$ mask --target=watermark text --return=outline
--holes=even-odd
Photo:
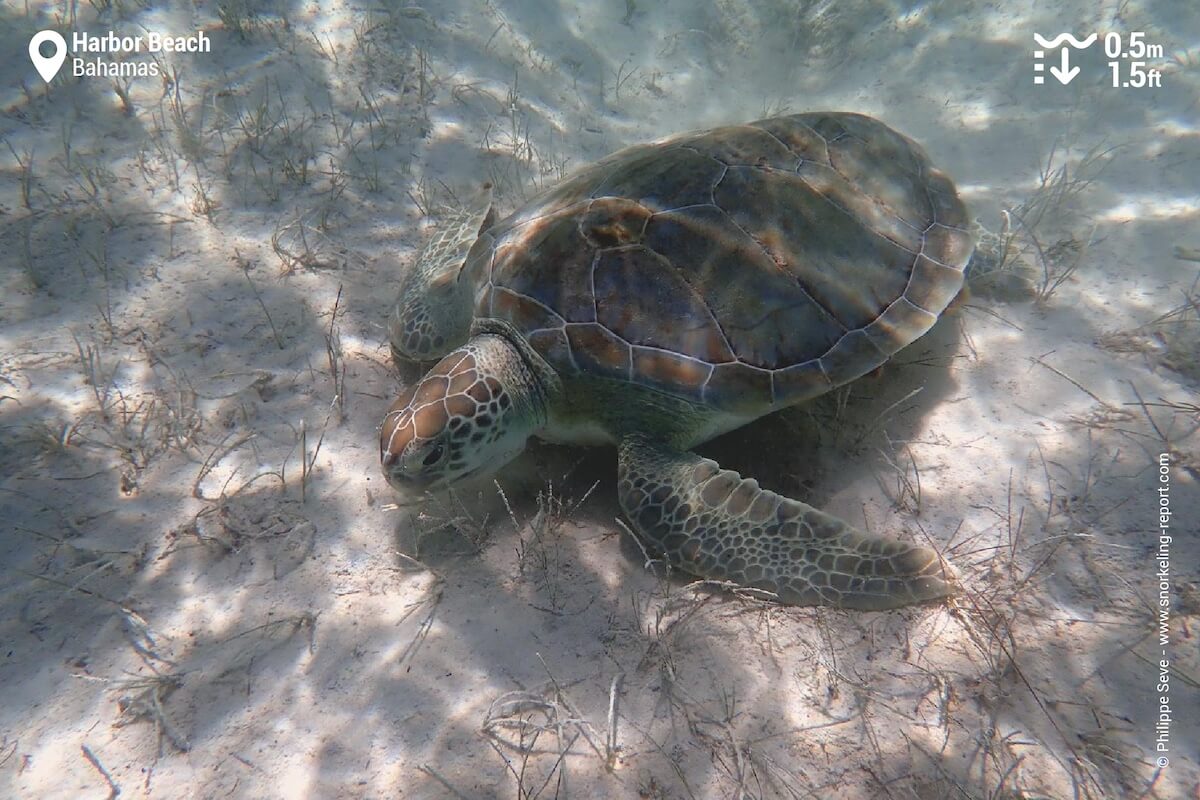
[[[1171,677],[1170,647],[1171,575],[1172,516],[1171,501],[1171,462],[1169,453],[1161,453],[1158,458],[1157,505],[1157,544],[1154,560],[1156,571],[1155,575],[1157,590],[1157,626],[1158,642],[1161,652],[1155,685],[1157,711],[1154,727],[1155,739],[1156,765],[1161,768],[1166,767],[1169,763],[1172,717],[1171,695],[1170,691]]]

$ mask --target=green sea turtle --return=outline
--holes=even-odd
[[[858,378],[925,333],[960,290],[973,243],[968,217],[951,181],[931,164],[921,147],[875,119],[851,113],[806,113],[691,133],[620,151],[585,169],[496,222],[487,191],[440,228],[404,282],[390,322],[390,341],[398,359],[440,361],[390,406],[381,428],[381,461],[388,482],[399,490],[434,489],[497,469],[521,452],[531,435],[558,442],[617,446],[619,501],[635,532],[651,550],[685,573],[772,592],[783,603],[879,610],[943,597],[954,591],[954,572],[933,549],[870,535],[804,503],[775,493],[690,451],[699,443]]]

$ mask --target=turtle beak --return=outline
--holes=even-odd
[[[384,452],[381,457],[381,464],[384,475],[389,485],[398,492],[397,503],[401,505],[408,505],[417,502],[429,487],[428,483],[416,479],[412,476],[405,473],[401,467],[401,460],[399,456],[389,452]]]
[[[384,453],[381,460],[384,475],[388,483],[399,494],[395,501],[399,505],[411,505],[419,502],[430,493],[446,490],[449,486],[467,482],[479,476],[490,474],[496,470],[493,465],[484,464],[450,477],[441,475],[428,479],[405,473],[400,467],[400,457],[390,453]]]

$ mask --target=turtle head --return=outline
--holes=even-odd
[[[470,281],[462,279],[471,250],[482,232],[490,228],[495,218],[492,202],[492,190],[490,182],[461,207],[450,210],[419,254],[414,266],[403,281],[389,321],[389,337],[394,356],[411,361],[428,361],[443,355],[452,347],[466,340],[471,321]]]
[[[456,481],[491,474],[523,451],[528,437],[545,423],[547,410],[544,383],[530,366],[521,347],[513,345],[506,337],[491,332],[472,337],[467,343],[444,357],[415,385],[399,396],[385,415],[380,436],[381,466],[390,485],[403,492],[441,489]]]

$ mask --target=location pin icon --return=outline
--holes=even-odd
[[[67,54],[66,40],[58,32],[51,30],[43,30],[32,37],[28,50],[31,61],[43,79],[48,83],[55,77],[66,58]],[[42,55],[40,48],[44,42],[51,42],[54,47],[54,53],[48,57]]]

